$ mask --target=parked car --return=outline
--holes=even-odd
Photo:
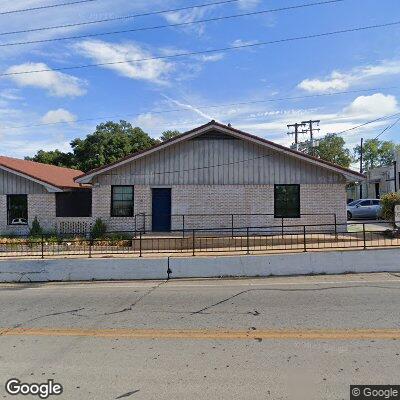
[[[349,220],[354,219],[376,219],[380,216],[382,208],[381,203],[379,199],[359,199],[361,200],[356,200],[352,202],[347,205],[347,216]]]

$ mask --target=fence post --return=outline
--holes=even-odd
[[[146,233],[146,213],[144,213],[143,216],[144,219],[143,224],[143,229],[145,235]]]
[[[41,238],[41,258],[44,259],[44,238],[42,233]]]
[[[142,233],[140,230],[139,237],[139,257],[142,257]]]
[[[185,236],[185,216],[183,213],[182,218],[182,233],[184,239]]]
[[[366,240],[366,236],[365,223],[363,223],[363,235],[364,249],[368,248],[367,247]]]
[[[304,248],[304,252],[307,252],[306,237],[306,227],[304,224],[303,229],[303,234]]]
[[[284,237],[284,220],[282,216],[281,223],[281,228],[282,240]]]
[[[233,239],[234,237],[234,214],[231,214],[231,233]]]
[[[195,256],[195,229],[193,229],[192,232],[192,256]]]
[[[337,217],[336,213],[334,213],[334,217],[335,233],[335,238],[337,242],[338,239],[337,224]]]
[[[248,255],[250,254],[250,250],[249,235],[249,227],[247,227],[246,231],[246,235],[247,249],[246,254]]]

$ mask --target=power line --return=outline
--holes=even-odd
[[[155,11],[135,14],[124,16],[103,19],[90,21],[86,21],[61,25],[44,27],[16,31],[4,32],[0,32],[0,36],[7,35],[25,33],[48,30],[81,26],[94,24],[114,21],[133,18],[140,17],[162,14],[167,13],[183,11],[191,9],[207,7],[217,5],[221,5],[241,1],[239,0],[224,0],[220,1],[207,3],[190,6],[171,9]]]
[[[384,116],[366,122],[353,127],[347,129],[342,131],[333,133],[333,134],[337,135],[341,135],[342,134],[359,128],[375,122],[382,121],[384,120],[393,118],[399,115],[400,115],[400,113],[395,113],[395,114]]]
[[[399,25],[400,21],[387,23],[367,26],[366,26],[322,33],[281,39],[257,43],[253,43],[227,47],[208,50],[184,52],[173,55],[168,55],[144,58],[140,59],[128,60],[81,65],[65,67],[57,67],[59,68],[26,71],[12,72],[0,74],[0,77],[7,76],[30,74],[36,73],[47,72],[70,70],[87,68],[105,66],[124,64],[130,63],[143,62],[154,60],[166,59],[170,59],[195,55],[215,53],[246,48],[252,48],[262,46],[296,41],[314,38],[324,37],[347,33],[367,30]]]
[[[199,109],[214,109],[226,107],[267,103],[272,102],[297,100],[322,97],[356,93],[383,90],[396,89],[400,87],[396,86],[393,86],[391,87],[380,87],[368,89],[364,89],[318,94],[310,95],[275,98],[242,102],[219,104],[221,105],[195,106]],[[173,109],[156,111],[147,110],[140,113],[114,115],[108,116],[100,116],[68,121],[63,121],[47,123],[24,125],[5,127],[1,129],[16,129],[64,124],[68,124],[78,122],[85,122],[99,120],[107,120],[118,118],[124,118],[137,116],[148,113],[159,115],[160,114],[185,111],[191,111],[180,108]]]
[[[5,11],[0,12],[0,15],[6,15],[15,13],[19,13],[33,11],[46,9],[59,7],[72,5],[86,3],[97,1],[98,0],[77,0],[75,1],[67,2],[51,5],[40,6],[22,9],[15,10]]]
[[[347,0],[329,0],[320,2],[304,4],[286,7],[250,12],[225,16],[216,17],[193,21],[183,22],[171,24],[167,24],[129,29],[114,31],[95,33],[80,35],[70,36],[55,38],[32,40],[28,41],[12,42],[0,44],[0,47],[4,47],[45,43],[58,41],[82,39],[92,37],[96,37],[143,31],[161,29],[205,23],[250,16],[261,15],[261,14],[298,9],[302,8],[335,3],[346,1]]]
[[[382,134],[388,131],[393,127],[400,121],[400,116],[395,122],[389,125],[382,130],[380,134],[379,134],[373,139],[375,140],[379,138]]]

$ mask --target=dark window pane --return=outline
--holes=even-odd
[[[112,186],[111,211],[111,216],[118,217],[130,217],[134,215],[134,190],[133,186]]]
[[[300,185],[275,185],[274,207],[274,211],[275,217],[292,218],[300,218]]]
[[[28,221],[28,208],[27,195],[7,195],[7,219],[9,225],[26,225]]]
[[[87,190],[83,191],[75,191],[60,193],[56,193],[56,217],[90,217],[92,208],[92,194],[91,190]]]
[[[371,202],[368,200],[364,201],[363,201],[358,204],[361,206],[367,206],[371,205]]]
[[[119,193],[115,193],[115,191],[113,195],[113,200],[116,201],[124,200],[123,199],[123,194]]]
[[[113,189],[113,193],[116,194],[127,194],[132,196],[133,191],[133,187],[129,186],[114,186]]]

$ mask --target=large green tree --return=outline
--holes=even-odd
[[[76,166],[73,153],[70,152],[66,153],[59,151],[61,150],[55,149],[57,150],[49,151],[39,150],[34,157],[25,157],[26,161],[27,160],[48,164],[54,165],[62,167],[74,168]]]
[[[314,147],[312,146],[310,140],[299,144],[299,150],[308,154],[313,155],[321,159],[334,163],[343,167],[348,168],[353,160],[351,153],[349,149],[345,147],[345,141],[342,137],[335,134],[328,134],[321,139],[319,139]]]
[[[121,120],[119,123],[111,121],[99,124],[94,132],[88,135],[83,139],[78,138],[73,140],[70,144],[72,149],[72,153],[63,153],[58,150],[47,152],[41,150],[31,159],[35,161],[64,166],[69,166],[77,168],[83,171],[87,171],[116,161],[130,154],[149,148],[158,142],[157,140],[152,138],[140,128],[134,127],[128,122]]]
[[[370,169],[382,166],[387,166],[392,164],[394,160],[394,155],[395,151],[400,151],[400,146],[398,143],[397,145],[392,141],[381,141],[378,139],[369,139],[364,142],[363,147],[363,170],[366,171]],[[357,160],[360,160],[361,154],[361,145],[357,145],[354,150],[355,154]]]

